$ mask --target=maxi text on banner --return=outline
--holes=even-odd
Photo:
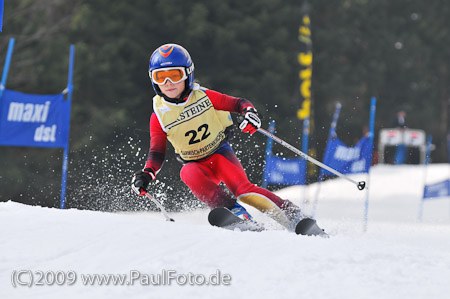
[[[306,160],[297,158],[286,158],[278,157],[273,155],[269,155],[266,159],[266,168],[264,175],[264,179],[267,183],[271,184],[284,185],[305,185],[306,177],[306,173],[305,169],[306,165]]]
[[[0,145],[42,147],[52,147],[65,148],[68,142],[70,119],[70,101],[66,100],[63,94],[49,95],[41,95],[27,94],[11,90],[5,89],[0,100]]]
[[[369,137],[362,137],[355,146],[351,147],[346,146],[345,144],[336,137],[335,138],[330,139],[327,145],[325,156],[324,163],[334,169],[344,174],[367,173],[370,169],[372,153],[372,143]],[[332,173],[322,169],[320,174],[333,175]]]
[[[423,198],[426,199],[430,199],[450,196],[450,180],[448,179],[437,183],[426,185],[425,184]]]

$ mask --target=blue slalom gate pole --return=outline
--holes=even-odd
[[[2,97],[4,89],[5,89],[7,78],[10,66],[11,59],[12,57],[15,40],[14,38],[10,38],[8,47],[7,54],[3,70],[2,79],[0,85],[0,98]]]
[[[304,153],[308,153],[309,132],[310,130],[310,118],[308,117],[304,119],[303,124],[302,150]],[[303,167],[304,168],[300,171],[303,173],[304,173],[304,179],[301,183],[301,185],[306,185],[307,171],[307,165],[306,161],[302,161],[305,163],[302,163]],[[305,187],[304,190],[306,190]]]
[[[331,144],[331,140],[335,137],[336,137],[336,129],[340,113],[341,108],[342,106],[340,102],[339,101],[336,105],[335,111],[333,115],[333,118],[331,123],[328,137],[326,151],[325,149],[324,161],[328,161],[328,157],[331,153],[330,152],[329,145]],[[322,169],[319,175],[319,182],[323,180],[323,169]]]
[[[427,138],[426,147],[426,153],[424,167],[423,183],[424,189],[424,193],[420,202],[418,214],[418,221],[421,222],[422,220],[423,212],[423,208],[425,197],[425,189],[427,177],[427,170],[430,158],[431,149],[432,141],[432,137],[430,134]]]
[[[268,184],[268,174],[267,165],[270,155],[271,157],[272,151],[273,141],[271,138],[267,138],[267,141],[265,155],[265,159],[266,163],[265,168],[263,174],[263,179],[262,186],[263,188],[267,188]],[[275,129],[275,122],[273,119],[269,124],[269,129],[268,127],[269,132],[274,133]]]
[[[330,151],[329,149],[329,145],[331,144],[331,139],[336,136],[336,129],[339,116],[342,105],[338,102],[336,105],[335,112],[334,112],[332,121],[330,127],[329,134],[328,138],[325,153],[324,158],[325,162],[327,158],[327,154],[328,156]],[[317,208],[319,195],[320,193],[321,183],[323,179],[323,169],[321,169],[319,173],[319,176],[317,184],[317,188],[315,196],[311,213],[312,216],[314,216]]]
[[[68,150],[67,146],[65,147],[64,148],[63,159],[61,187],[60,204],[60,209],[64,209],[65,207],[66,184],[67,180],[68,162]]]
[[[67,129],[70,130],[70,113],[71,103],[73,88],[73,72],[74,58],[75,48],[73,44],[70,47],[69,72],[68,70],[68,84],[66,89],[67,95],[68,107],[66,112],[67,114]],[[68,136],[64,149],[63,158],[62,173],[61,186],[60,209],[64,209],[65,207],[66,184],[67,182],[68,160],[69,144],[69,138]]]
[[[369,138],[371,146],[371,153],[369,161],[369,163],[371,163],[373,155],[373,151],[374,129],[375,120],[376,104],[376,98],[372,96],[371,100],[370,113],[369,134]],[[364,223],[364,231],[367,231],[368,221],[369,198],[369,190],[367,190],[366,193],[366,197],[364,207],[364,217],[363,215]],[[367,182],[369,186],[370,184],[370,167],[369,165],[368,172]]]

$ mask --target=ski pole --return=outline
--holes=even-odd
[[[148,194],[148,192],[145,192],[145,196],[151,200],[152,202],[156,204],[158,208],[159,208],[166,219],[166,221],[169,221],[174,222],[174,219],[169,217],[169,216],[162,205],[159,201]]]
[[[341,173],[315,159],[299,150],[293,146],[281,139],[269,132],[259,127],[258,131],[264,135],[272,139],[278,143],[289,149],[303,158],[315,164],[320,167],[321,167],[338,176],[345,179],[350,182],[356,185],[359,190],[363,190],[366,186],[366,182],[364,181],[357,182],[347,177]]]

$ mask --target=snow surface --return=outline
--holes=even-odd
[[[330,239],[300,236],[287,232],[258,212],[249,208],[254,216],[275,229],[259,233],[230,231],[208,226],[206,210],[171,214],[176,222],[166,222],[161,214],[156,212],[122,213],[109,213],[70,209],[62,210],[23,205],[12,202],[0,202],[0,298],[269,298],[450,298],[450,198],[433,199],[424,203],[422,223],[417,220],[425,176],[424,166],[380,166],[373,167],[370,175],[368,226],[365,233],[363,222],[365,191],[358,191],[356,187],[342,179],[330,180],[321,184],[316,216],[320,225],[332,235]],[[218,272],[231,277],[230,285],[178,285],[175,280],[169,285],[144,285],[138,282],[133,285],[83,285],[81,274],[130,274],[134,269],[144,276],[154,275],[173,270],[186,276],[190,273],[207,277]],[[27,269],[37,278],[39,271],[64,272],[75,271],[78,280],[72,285],[32,286],[12,286],[12,273]],[[288,187],[276,193],[301,205],[311,213],[317,188],[315,183],[306,189],[300,186]],[[431,183],[448,178],[450,168],[446,163],[428,166],[426,181]],[[29,271],[20,277],[26,283],[29,279]],[[366,179],[365,175],[351,177],[355,180]]]

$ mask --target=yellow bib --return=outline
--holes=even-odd
[[[215,110],[210,100],[206,94],[198,84],[194,84],[193,90],[190,94],[186,102],[177,104],[166,101],[163,97],[157,95],[153,99],[153,108],[156,115],[162,128],[167,134],[168,139],[182,159],[188,161],[202,159],[213,153],[220,145],[222,141],[226,138],[225,129],[233,124],[230,113],[231,112]]]

